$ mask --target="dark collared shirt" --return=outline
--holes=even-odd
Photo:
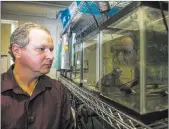
[[[36,86],[32,96],[30,96],[21,89],[18,85],[14,78],[12,68],[13,70],[13,66],[11,66],[9,70],[1,75],[1,125],[2,129],[69,129],[71,128],[72,118],[69,100],[68,97],[66,90],[62,84],[58,81],[52,79],[45,75],[40,77],[37,85]]]

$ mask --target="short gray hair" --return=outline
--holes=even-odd
[[[49,31],[44,27],[38,24],[33,23],[29,22],[27,23],[26,23],[22,25],[19,26],[12,34],[10,38],[10,42],[9,53],[11,56],[14,62],[15,62],[15,57],[12,51],[12,48],[13,44],[17,44],[21,47],[24,48],[28,43],[29,45],[29,34],[31,29],[35,28],[40,29],[45,31],[50,35],[51,35]]]

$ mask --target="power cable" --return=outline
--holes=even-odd
[[[96,19],[96,18],[93,13],[87,1],[85,1],[86,4],[93,17],[96,24],[100,31],[100,27]]]
[[[165,16],[163,10],[163,6],[161,1],[158,3],[160,4],[160,8],[163,19],[163,22],[166,28],[166,29],[168,33],[168,27]]]

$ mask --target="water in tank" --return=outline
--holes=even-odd
[[[162,15],[160,9],[153,8],[151,7],[144,6],[134,9],[134,10],[110,25],[102,31],[101,58],[101,78],[99,82],[98,81],[98,86],[102,95],[120,104],[141,114],[143,114],[161,111],[168,109],[168,34],[164,22],[164,18],[168,22],[168,12],[164,10],[164,17]]]

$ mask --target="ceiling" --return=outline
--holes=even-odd
[[[71,1],[38,1],[35,3],[46,4],[50,4],[55,6],[59,6],[58,5],[67,7],[73,2]]]
[[[55,19],[56,17],[56,15],[59,11],[64,9],[68,7],[72,2],[73,1],[2,1],[1,4],[1,13],[6,14],[22,15],[25,16],[45,17],[46,18]]]

